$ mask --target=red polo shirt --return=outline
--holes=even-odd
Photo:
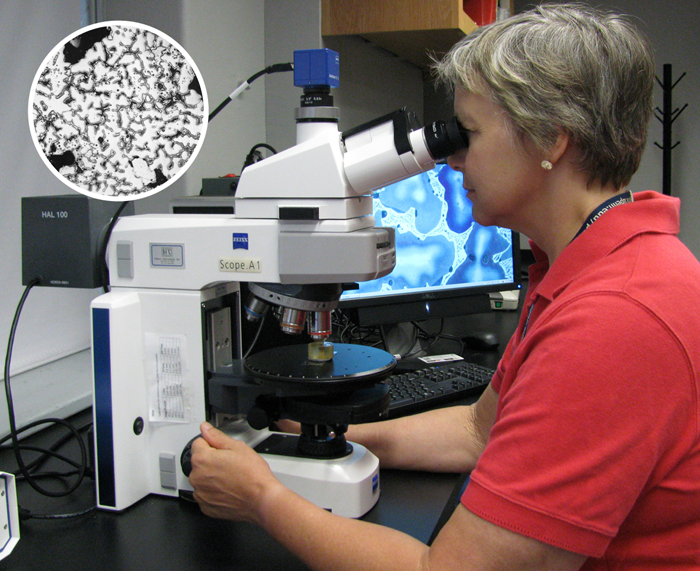
[[[679,201],[653,192],[636,193],[634,203],[618,206],[604,214],[563,251],[551,267],[541,251],[533,247],[539,261],[531,267],[530,286],[520,324],[506,350],[491,385],[499,394],[497,420],[461,501],[470,511],[496,525],[590,557],[582,569],[687,570],[700,568],[700,306],[700,264],[677,238],[679,227]]]

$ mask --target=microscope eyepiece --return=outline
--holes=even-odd
[[[426,144],[431,155],[436,160],[441,160],[455,153],[464,148],[468,148],[469,143],[467,131],[461,125],[456,117],[447,122],[441,121],[436,121],[423,127],[423,132]]]
[[[436,163],[463,149],[468,147],[468,133],[459,123],[456,117],[448,121],[436,121],[420,128],[414,114],[403,108],[396,111],[349,130],[342,133],[342,141],[344,148],[344,172],[351,187],[358,195],[367,194],[378,188],[432,168]]]

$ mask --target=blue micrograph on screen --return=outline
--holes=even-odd
[[[470,284],[475,285],[512,282],[513,278],[512,237],[511,231],[497,227],[484,227],[475,222],[472,216],[472,205],[462,186],[462,174],[444,165],[438,165],[433,169],[373,192],[374,212],[377,226],[393,226],[396,230],[396,268],[385,277],[359,284],[359,290],[355,290],[344,297],[369,296],[376,293],[405,293],[438,287],[457,287]]]

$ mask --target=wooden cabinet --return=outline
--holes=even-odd
[[[476,23],[463,11],[463,0],[321,0],[322,18],[322,36],[357,35],[423,68],[427,68],[431,64],[430,54],[440,57],[446,53],[454,43],[477,28]]]

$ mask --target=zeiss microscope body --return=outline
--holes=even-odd
[[[111,291],[94,299],[91,308],[93,339],[95,453],[98,507],[119,512],[152,493],[170,496],[186,495],[191,489],[184,464],[186,447],[206,419],[257,449],[283,483],[320,506],[349,517],[360,517],[372,507],[379,497],[378,460],[361,445],[345,443],[342,434],[349,423],[380,418],[388,403],[384,394],[374,395],[395,364],[392,356],[373,348],[338,347],[330,362],[309,364],[304,356],[271,355],[264,364],[294,361],[300,368],[289,382],[286,370],[274,375],[243,360],[241,325],[242,307],[255,320],[269,305],[279,308],[281,328],[294,333],[307,328],[313,338],[322,341],[330,335],[330,313],[336,306],[344,283],[368,280],[388,274],[395,265],[394,230],[374,227],[371,191],[434,166],[435,161],[466,145],[455,124],[437,123],[415,130],[405,109],[343,134],[337,130],[337,109],[327,105],[331,86],[337,85],[337,54],[324,49],[295,54],[295,84],[305,88],[297,118],[297,145],[245,168],[237,185],[234,214],[166,214],[123,217],[114,225],[107,251]],[[268,427],[277,415],[301,421],[305,451],[290,450],[287,436],[271,433]],[[330,71],[320,86],[315,79],[297,78],[298,60],[321,57],[321,66]],[[372,352],[365,370],[358,371],[357,351]],[[250,285],[251,300],[243,303],[240,284]],[[381,404],[365,408],[364,399]]]

